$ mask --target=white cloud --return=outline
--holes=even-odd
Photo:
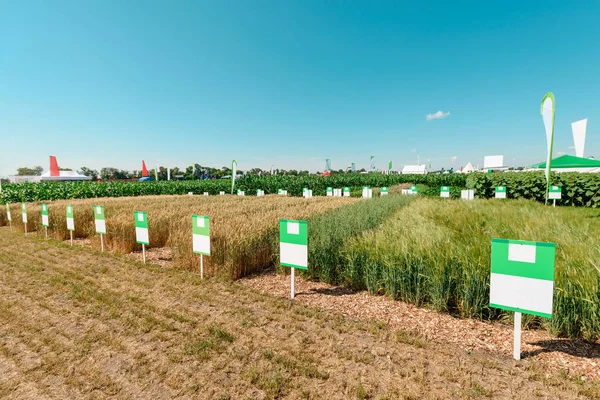
[[[459,156],[454,156],[452,157],[451,158],[452,163],[453,162],[457,161],[458,157]]]
[[[426,116],[426,120],[442,119],[448,117],[450,114],[450,112],[444,112],[440,110],[433,114],[427,114]]]
[[[410,152],[412,153],[416,153],[416,149],[411,149]]]

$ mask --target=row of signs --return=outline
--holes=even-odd
[[[561,199],[562,191],[561,187],[557,186],[550,186],[549,191],[549,199]],[[505,199],[507,195],[507,190],[506,186],[495,186],[495,198],[501,199]],[[450,186],[441,186],[440,191],[440,197],[445,198],[450,198]],[[465,198],[465,195],[472,199],[470,194],[464,194],[464,192],[473,192],[472,190],[468,191],[462,190],[461,193],[461,198]]]

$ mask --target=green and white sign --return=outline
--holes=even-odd
[[[48,208],[47,204],[43,204],[41,205],[42,211],[41,210],[42,221],[42,225],[45,227],[49,227],[49,217]]]
[[[10,206],[7,202],[6,207],[7,215],[7,219],[10,223],[12,221],[10,209]]]
[[[555,253],[556,247],[554,243],[533,242],[527,241],[499,239],[492,239],[491,258],[490,303],[491,307],[544,317],[551,318],[552,314],[554,279]]]
[[[27,224],[27,216],[26,203],[22,203],[22,220],[24,224]]]
[[[209,192],[204,192],[204,194],[203,192],[204,196],[209,196]]]
[[[192,220],[193,251],[195,253],[205,255],[210,255],[210,218],[207,216],[201,216],[193,215]]]
[[[350,197],[351,192],[349,187],[344,187],[343,190],[343,197]]]
[[[74,225],[74,218],[73,207],[69,205],[67,205],[66,208],[66,215],[67,229],[71,231],[73,231],[75,230]]]
[[[263,197],[264,195],[264,190],[260,189],[257,189],[257,194],[256,192],[257,197]]]
[[[326,190],[326,196],[330,196],[329,197],[333,196],[333,188],[331,187],[327,187]]]
[[[549,189],[549,195],[548,197],[549,199],[553,199],[560,200],[562,195],[562,188],[558,186],[550,186]]]
[[[495,189],[495,198],[502,199],[506,199],[507,194],[506,190],[506,186],[496,186]]]
[[[334,193],[333,191],[334,197],[342,197],[342,189],[340,188],[336,189],[333,189]]]
[[[307,188],[303,188],[303,197],[309,199],[307,198],[312,198],[312,190]]]
[[[388,195],[389,191],[388,192],[388,187],[381,187],[380,190],[380,196]]]
[[[146,212],[134,211],[134,215],[136,234],[136,242],[139,244],[149,245],[149,237],[147,216]]]
[[[413,194],[414,195],[418,193],[418,189],[416,185],[413,185],[409,187],[409,194]]]
[[[450,187],[448,186],[441,186],[440,193],[440,197],[445,198],[450,198]]]
[[[220,191],[219,195],[225,195],[225,192],[224,191]]]
[[[95,225],[96,233],[99,234],[106,234],[106,228],[104,210],[104,206],[93,206],[94,211]]]
[[[287,190],[282,189],[278,189],[278,194],[280,195],[287,196]]]
[[[307,221],[289,220],[280,220],[280,264],[283,266],[308,270],[308,250],[307,246],[308,242],[307,227]]]

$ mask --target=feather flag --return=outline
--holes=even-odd
[[[147,177],[149,176],[148,173],[146,165],[143,159],[142,161],[142,177]]]
[[[375,156],[371,156],[370,159],[370,170],[375,170]]]
[[[576,157],[584,158],[584,151],[586,134],[587,124],[587,118],[571,123]]]
[[[356,172],[356,167],[354,161],[351,165],[351,170],[352,172]]]
[[[237,165],[237,161],[233,159],[232,164],[232,181],[231,194],[233,194],[234,190],[236,174]]]
[[[547,140],[547,151],[546,176],[547,183],[546,194],[546,204],[548,197],[548,191],[550,184],[550,176],[552,156],[554,133],[555,111],[555,98],[552,92],[548,92],[543,98],[540,111],[544,122]]]
[[[325,168],[326,171],[331,171],[331,161],[330,159],[326,159],[326,163]]]
[[[391,171],[393,167],[392,166],[392,160],[390,160],[388,166],[388,171]]]

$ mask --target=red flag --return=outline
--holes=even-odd
[[[148,173],[146,166],[144,161],[142,161],[142,177],[147,177],[149,176]]]
[[[56,157],[54,156],[50,156],[50,176],[60,176],[60,173]]]

